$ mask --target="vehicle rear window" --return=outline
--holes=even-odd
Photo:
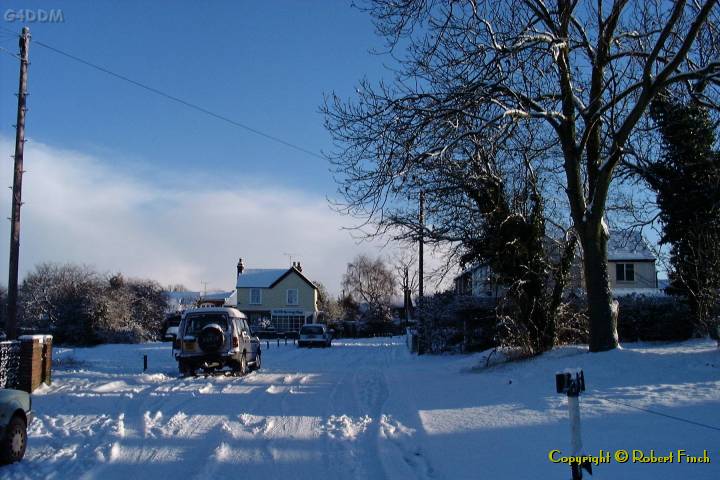
[[[207,314],[199,314],[191,315],[186,318],[186,325],[185,334],[189,334],[191,335],[199,333],[202,328],[210,324],[218,324],[223,330],[227,330],[228,328],[227,318],[222,313],[209,313]]]
[[[323,333],[323,331],[322,327],[316,326],[303,326],[300,331],[300,333],[305,335],[310,334],[315,335],[319,335]]]

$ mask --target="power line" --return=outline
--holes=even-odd
[[[65,57],[119,79],[134,85],[145,90],[215,118],[275,142],[320,159],[325,160],[323,156],[310,150],[254,128],[225,116],[214,112],[203,107],[150,86],[115,72],[40,41],[34,40],[33,44],[47,49]],[[14,33],[10,30],[0,27],[2,29]]]
[[[635,406],[614,400],[607,398],[602,399],[618,405],[652,414],[679,421],[693,425],[702,427],[718,431],[720,431],[720,428],[715,426],[709,425],[694,421],[675,416],[652,410],[641,407]]]
[[[0,47],[0,51],[9,55],[16,59],[17,59],[21,58],[17,55],[19,54],[14,53],[11,51],[3,47]]]

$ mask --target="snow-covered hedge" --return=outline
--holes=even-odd
[[[125,279],[119,274],[109,276],[100,274],[89,267],[68,264],[62,265],[46,263],[38,266],[26,277],[20,289],[19,310],[19,326],[24,329],[53,334],[56,343],[62,344],[83,345],[103,343],[132,343],[158,339],[167,301],[159,284],[151,280]]]

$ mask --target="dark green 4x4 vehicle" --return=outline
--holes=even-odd
[[[2,389],[0,392],[0,464],[7,464],[16,462],[22,459],[25,453],[27,442],[27,426],[32,419],[31,402],[30,396],[27,392],[11,389]]]

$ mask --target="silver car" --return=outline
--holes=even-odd
[[[327,328],[324,324],[307,324],[302,326],[299,332],[298,347],[312,347],[314,346],[326,348],[331,346],[331,342],[332,340],[331,335]]]
[[[31,407],[32,403],[30,395],[23,391],[11,389],[2,389],[0,392],[0,464],[7,464],[19,461],[23,458],[26,449],[27,441],[27,426],[33,418]]]
[[[209,373],[227,369],[234,373],[243,375],[261,367],[261,351],[259,339],[252,335],[245,315],[235,308],[227,307],[207,307],[188,310],[183,314],[173,346],[173,353],[177,361],[181,375],[193,375],[199,370]]]

